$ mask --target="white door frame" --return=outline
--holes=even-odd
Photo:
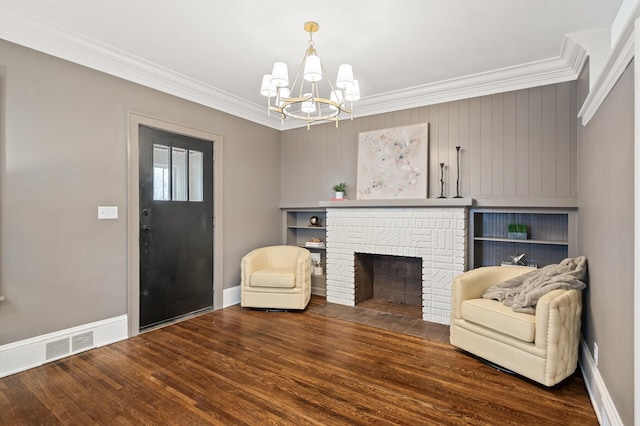
[[[189,127],[164,120],[133,112],[128,112],[128,119],[129,130],[128,135],[128,209],[127,230],[128,252],[128,300],[127,304],[128,320],[128,333],[129,337],[139,334],[139,293],[140,289],[139,228],[139,136],[138,129],[140,124],[170,132],[201,139],[213,141],[213,156],[214,160],[213,173],[213,192],[214,226],[213,230],[214,256],[213,262],[214,274],[213,278],[214,292],[213,308],[217,310],[223,308],[223,274],[222,249],[223,245],[222,224],[223,201],[222,166],[222,135],[214,132]]]

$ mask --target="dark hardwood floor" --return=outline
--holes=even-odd
[[[307,311],[303,313],[256,311],[236,306],[212,312],[120,342],[0,379],[0,425],[169,424],[173,425],[236,424],[261,425],[393,425],[586,425],[598,423],[579,373],[551,389],[496,370],[447,344]],[[314,297],[314,307],[325,301]]]

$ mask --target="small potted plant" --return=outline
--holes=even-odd
[[[528,226],[523,224],[508,224],[508,238],[513,239],[517,239],[526,240],[528,236]]]
[[[347,183],[344,182],[333,185],[332,189],[335,191],[335,198],[338,199],[343,199],[345,194],[346,188],[346,184]]]

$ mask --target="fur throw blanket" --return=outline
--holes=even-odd
[[[542,296],[555,289],[573,289],[582,290],[587,286],[583,281],[586,275],[587,266],[586,257],[565,258],[560,264],[554,264],[526,273],[490,287],[483,294],[482,298],[493,299],[503,303],[504,305],[512,307],[513,311],[531,314],[535,314],[535,308],[538,301]]]

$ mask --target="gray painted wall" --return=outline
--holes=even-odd
[[[576,82],[568,82],[400,111],[349,120],[341,121],[337,130],[332,123],[285,131],[282,136],[282,200],[284,204],[294,203],[314,205],[333,196],[330,186],[341,181],[347,181],[347,195],[355,198],[357,167],[358,132],[429,122],[430,126],[429,198],[439,197],[440,161],[445,163],[445,196],[454,196],[456,175],[456,145],[461,146],[461,194],[466,197],[497,199],[577,199],[576,132]]]
[[[588,257],[589,279],[585,297],[583,333],[592,355],[594,340],[599,346],[599,362],[598,369],[613,400],[624,424],[634,424],[634,326],[634,182],[634,88],[632,63],[624,73],[593,118],[586,127],[580,126],[578,130],[579,217],[578,226],[578,252]],[[579,84],[589,84],[586,79],[581,79]]]
[[[126,313],[127,277],[127,111],[131,110],[176,123],[222,134],[224,141],[224,288],[239,285],[241,255],[260,245],[278,243],[281,238],[281,216],[278,207],[280,179],[280,135],[278,131],[12,44],[0,40],[0,79],[2,90],[0,148],[0,237],[2,244],[0,255],[0,293],[8,298],[0,306],[0,344],[6,343],[120,315]],[[97,220],[97,205],[115,205],[119,207],[119,220]]]

